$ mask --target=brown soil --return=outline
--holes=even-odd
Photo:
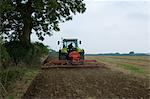
[[[72,99],[76,98],[89,99],[110,98],[132,98],[136,99],[141,98],[148,99],[150,96],[149,92],[150,92],[149,82],[148,79],[146,79],[135,77],[131,75],[116,71],[112,71],[111,69],[102,67],[100,68],[54,68],[41,70],[41,71],[34,80],[23,97],[21,98],[26,99],[48,99]]]

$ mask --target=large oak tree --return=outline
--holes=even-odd
[[[0,3],[0,35],[6,40],[15,41],[19,41],[27,44],[31,42],[30,37],[32,33],[34,31],[40,40],[44,40],[44,36],[47,35],[52,35],[52,31],[59,31],[59,25],[57,25],[61,22],[67,21],[72,19],[72,15],[76,14],[77,13],[83,13],[85,10],[86,9],[83,0],[1,0]]]

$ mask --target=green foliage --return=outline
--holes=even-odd
[[[25,31],[29,29],[28,33],[29,32],[33,32],[30,30],[34,30],[32,31],[37,33],[36,34],[40,40],[44,40],[44,36],[47,35],[51,36],[52,35],[52,31],[59,31],[59,23],[62,22],[67,21],[72,19],[72,15],[77,13],[81,13],[85,12],[86,8],[85,7],[85,3],[83,3],[83,0],[4,0],[0,1],[0,27],[1,25],[0,31],[0,35],[3,34],[5,35],[2,35],[5,40],[20,40],[20,38],[28,31]]]
[[[24,70],[23,68],[22,71],[20,67],[20,69],[15,68],[17,69],[5,70],[1,71],[0,74],[0,80],[2,84],[3,84],[6,89],[8,85],[9,86],[11,83],[12,82],[13,82],[17,79],[21,79],[21,77],[24,73],[23,69]]]
[[[29,45],[24,45],[21,43],[17,41],[12,41],[14,42],[9,42],[4,44],[6,48],[8,53],[9,53],[10,56],[13,61],[13,64],[14,62],[17,66],[19,63],[25,63],[27,65],[31,65],[38,64],[40,63],[40,59],[43,55],[47,55],[49,51],[47,47],[48,46],[46,46],[41,43],[35,42],[37,43],[33,43]]]
[[[9,54],[6,50],[6,49],[2,44],[1,42],[0,44],[0,69],[5,68],[6,68],[6,66],[10,64],[10,58]]]
[[[33,43],[28,51],[23,59],[25,63],[26,62],[28,65],[39,64],[41,63],[41,60],[40,60],[42,56],[47,55],[48,55],[49,50],[47,46],[43,45],[42,43],[36,42],[37,43]]]
[[[28,66],[28,68],[24,66],[20,67],[16,66],[13,66],[9,67],[10,68],[0,70],[0,89],[3,85],[3,87],[0,94],[0,99],[1,97],[1,93],[3,96],[7,96],[10,92],[11,95],[13,92],[17,92],[18,90],[19,89],[15,88],[17,83],[16,81],[19,81],[19,84],[22,84],[24,87],[26,84],[30,84],[33,79],[38,72],[38,68],[32,67],[29,68]],[[10,95],[9,98],[7,99],[10,99]],[[22,90],[24,90],[23,88]],[[21,82],[23,83],[20,83]]]
[[[48,54],[49,50],[48,51],[48,46],[46,46],[42,43],[36,42],[32,45],[36,48],[34,49],[37,49],[38,52],[36,53],[44,54]]]
[[[10,70],[6,69],[2,69],[1,71],[0,69],[0,82],[1,84],[0,89],[2,87],[1,93],[0,94],[0,98],[2,93],[2,96],[4,96],[8,93],[8,89],[10,85],[12,85],[18,78],[18,80],[21,79],[22,75],[23,77],[24,72],[23,68],[22,70],[20,69],[8,69]]]
[[[29,47],[27,46],[25,46],[19,42],[16,41],[12,42],[8,42],[3,45],[5,46],[7,51],[15,64],[17,65],[19,61],[23,60],[24,56],[25,56],[29,49]]]

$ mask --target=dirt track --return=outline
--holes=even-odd
[[[57,69],[55,68],[47,70],[42,70],[40,74],[38,74],[29,88],[23,98],[28,99],[41,99],[46,98],[56,99],[61,98],[65,99],[84,98],[89,99],[108,98],[135,98],[133,99],[141,98],[148,99],[149,97],[149,90],[150,92],[148,80],[140,78],[134,77],[131,75],[124,74],[120,72],[110,70],[110,69],[102,67],[103,68],[95,68],[91,69],[89,68],[83,69],[85,68],[61,69]]]

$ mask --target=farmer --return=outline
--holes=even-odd
[[[68,45],[69,53],[70,51],[73,47],[73,43],[71,43]]]

